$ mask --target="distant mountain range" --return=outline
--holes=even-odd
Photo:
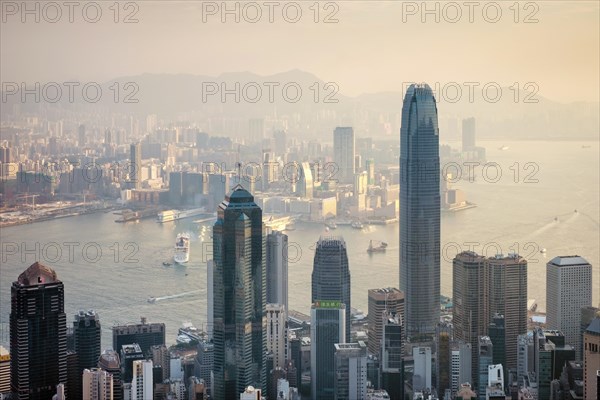
[[[399,130],[403,93],[394,91],[362,94],[354,97],[344,95],[342,87],[325,82],[313,74],[298,69],[263,77],[250,72],[225,73],[217,77],[185,74],[147,74],[121,77],[102,84],[103,96],[97,104],[87,104],[78,95],[74,104],[67,102],[65,90],[60,106],[96,112],[112,112],[137,115],[144,119],[147,114],[155,114],[162,120],[201,120],[206,118],[243,121],[248,119],[270,117],[297,121],[290,129],[301,131],[316,126],[353,125],[359,136],[369,135],[375,138],[394,136]],[[437,92],[441,134],[454,138],[459,137],[461,118],[476,117],[478,137],[510,139],[575,139],[598,140],[600,129],[600,104],[591,102],[560,103],[525,90],[523,81],[518,92],[504,86],[500,99],[494,103],[482,96],[482,85],[475,88],[473,100],[469,101],[468,86],[461,86],[462,98],[455,103],[456,87],[447,86],[446,96]],[[19,96],[8,96],[7,106],[20,101]],[[490,88],[487,93],[490,98],[496,96],[495,88]],[[222,85],[229,91],[222,103]],[[126,95],[139,102],[125,104]],[[527,95],[532,100],[538,99],[537,103],[525,103]],[[33,97],[29,95],[27,109],[33,105]],[[117,103],[113,97],[117,86],[119,90]],[[13,107],[4,107],[3,113],[11,111]],[[298,87],[302,91],[298,99]],[[126,88],[127,82],[134,83]]]

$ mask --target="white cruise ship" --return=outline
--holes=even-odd
[[[197,209],[183,210],[169,210],[160,212],[157,216],[157,220],[159,223],[163,223],[176,220],[195,216],[207,213],[205,208],[195,208]]]
[[[185,234],[179,234],[176,239],[174,259],[175,262],[181,264],[185,263],[189,261],[190,251],[190,239],[189,235]]]

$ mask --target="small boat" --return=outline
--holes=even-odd
[[[386,251],[387,243],[383,242],[382,242],[377,246],[373,246],[373,240],[370,240],[370,243],[368,249],[367,247],[367,252],[370,253],[375,253],[384,252]]]
[[[546,248],[542,248],[540,251],[540,253],[544,254],[548,251],[547,250]]]
[[[351,227],[355,229],[363,229],[364,227],[364,225],[359,221],[355,221],[351,223]]]
[[[165,261],[161,264],[164,266],[171,266],[172,264],[166,261]]]
[[[325,232],[329,232],[330,231],[329,227],[326,226],[325,228]]]
[[[154,303],[156,302],[156,298],[154,297],[149,297],[147,301],[149,302],[147,303]]]
[[[337,229],[337,223],[336,225],[335,221],[330,221],[325,223],[326,227],[328,227],[330,229]]]
[[[504,151],[509,149],[509,146],[504,145],[504,146],[499,147],[499,151],[500,150]]]

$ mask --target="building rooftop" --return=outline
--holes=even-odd
[[[572,255],[570,256],[558,256],[549,261],[547,265],[564,266],[588,265],[590,264],[583,257],[576,255]]]
[[[18,276],[17,282],[21,285],[26,286],[30,286],[51,283],[58,281],[56,272],[51,268],[39,262],[35,262],[22,273]]]
[[[592,333],[598,335],[600,335],[600,319],[599,317],[595,317],[587,328],[586,333]]]
[[[133,343],[135,344],[127,344],[122,346],[122,352],[126,354],[141,353],[142,353],[141,348],[138,343]]]

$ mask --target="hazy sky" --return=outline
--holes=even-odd
[[[244,19],[243,3],[239,3],[241,21],[236,23],[234,14],[228,15],[225,23],[221,22],[222,2],[139,1],[134,3],[138,9],[135,16],[140,22],[127,24],[121,21],[136,8],[120,3],[119,23],[115,23],[113,1],[97,2],[103,13],[98,23],[84,21],[81,5],[73,10],[74,23],[69,22],[69,8],[61,7],[62,15],[55,24],[44,21],[55,17],[57,10],[40,6],[40,22],[36,24],[34,15],[25,15],[27,22],[22,23],[21,2],[2,1],[1,48],[0,74],[2,82],[63,81],[71,80],[102,82],[113,78],[144,73],[186,73],[204,75],[218,75],[224,72],[249,71],[264,75],[295,69],[308,71],[327,81],[337,82],[342,93],[350,95],[376,91],[401,90],[405,81],[450,82],[497,82],[504,86],[532,81],[539,85],[539,94],[557,101],[599,101],[600,2],[550,1],[520,2],[517,17],[513,1],[477,2],[472,15],[474,22],[469,22],[469,7],[462,2],[438,3],[440,22],[435,22],[435,14],[423,15],[422,2],[367,1],[318,2],[320,23],[314,23],[314,1],[274,2],[273,24],[269,22],[269,6],[263,1],[255,2],[261,8],[262,18],[254,24]],[[287,3],[287,18],[295,18],[295,4],[302,4],[302,15],[298,23],[285,22],[282,10]],[[323,18],[335,9],[336,23],[323,23]],[[246,6],[246,17],[253,18],[257,9]],[[203,9],[218,8],[217,15],[203,15]],[[495,18],[498,7],[503,13],[497,23],[486,22]],[[90,5],[85,16],[95,18],[95,9]],[[452,23],[457,11],[459,5],[462,16],[458,22]],[[523,23],[528,15],[539,22]],[[428,7],[433,10],[436,3],[428,1]],[[232,10],[236,2],[226,2]],[[29,2],[32,10],[37,2]]]

